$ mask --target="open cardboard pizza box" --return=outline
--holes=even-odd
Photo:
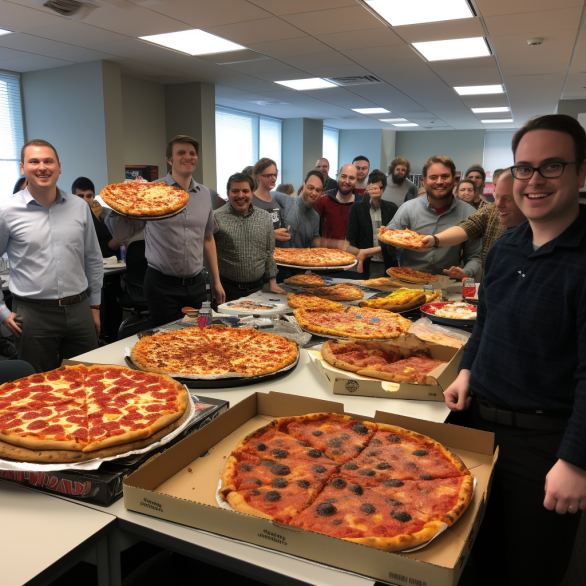
[[[394,383],[363,376],[334,367],[323,359],[319,351],[306,349],[312,363],[324,379],[335,395],[353,395],[395,399],[409,399],[444,402],[443,391],[458,377],[458,369],[463,353],[463,348],[458,349],[429,342],[425,342],[432,358],[446,362],[428,374],[435,380],[435,385],[422,385],[407,383]],[[414,336],[407,334],[407,339]]]
[[[425,584],[429,586],[455,586],[462,572],[484,513],[488,490],[496,458],[493,434],[376,411],[374,418],[348,413],[356,419],[398,425],[429,436],[453,450],[464,462],[476,479],[476,489],[469,507],[458,521],[422,549],[411,553],[390,553],[241,513],[222,509],[214,497],[227,458],[240,439],[277,417],[300,415],[316,412],[344,413],[343,404],[274,392],[266,394],[257,392],[236,405],[213,421],[125,479],[124,486],[124,502],[126,509],[217,534],[361,575],[396,584]]]

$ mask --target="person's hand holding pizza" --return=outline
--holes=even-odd
[[[422,246],[421,251],[426,251],[434,248],[435,244],[435,239],[433,235],[426,235],[422,240]]]
[[[467,277],[467,276],[463,269],[459,267],[453,266],[449,269],[444,269],[443,271],[447,276],[458,279],[463,279]]]
[[[544,507],[549,510],[554,510],[559,514],[563,514],[567,513],[574,514],[580,511],[586,510],[586,471],[565,461],[560,459],[556,463],[547,474],[545,484],[545,492]]]
[[[471,371],[467,369],[462,369],[456,379],[444,392],[444,399],[447,407],[452,411],[464,411],[470,407],[471,399],[469,386],[469,382]]]

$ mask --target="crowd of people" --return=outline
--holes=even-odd
[[[57,367],[62,360],[98,347],[104,257],[119,255],[120,245],[144,231],[147,268],[143,286],[153,327],[178,319],[184,306],[199,308],[209,295],[202,269],[205,265],[217,304],[253,293],[268,283],[271,293],[284,293],[279,284],[294,270],[278,268],[273,258],[274,248],[328,246],[353,251],[359,261],[353,277],[380,276],[393,264],[458,278],[483,278],[476,326],[465,348],[457,379],[445,392],[446,405],[456,414],[469,414],[462,424],[495,433],[500,450],[492,492],[473,554],[485,583],[560,584],[569,561],[580,516],[575,514],[586,509],[586,210],[580,205],[578,193],[586,179],[586,132],[574,118],[552,114],[531,120],[513,137],[514,166],[497,171],[493,197],[484,196],[485,170],[473,164],[459,180],[454,161],[440,154],[425,161],[420,188],[408,179],[411,169],[406,158],[394,158],[386,173],[373,169],[364,155],[342,165],[336,179],[331,178],[328,160],[320,158],[305,177],[298,196],[275,190],[278,171],[275,161],[266,158],[228,178],[225,200],[192,178],[199,159],[199,141],[187,135],[177,136],[167,144],[166,157],[171,170],[161,181],[189,193],[188,205],[178,215],[157,221],[133,220],[96,204],[94,183],[80,176],[68,192],[57,186],[62,167],[55,147],[43,140],[31,140],[21,150],[21,178],[12,196],[0,199],[0,253],[9,255],[11,308],[0,298],[0,321],[15,337],[19,357],[31,363],[39,373]],[[377,241],[378,230],[382,225],[427,234],[423,251],[394,249]]]

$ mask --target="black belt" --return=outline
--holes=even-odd
[[[520,428],[544,431],[562,431],[566,429],[568,420],[571,414],[571,411],[560,412],[555,414],[547,413],[533,413],[509,411],[501,408],[476,395],[476,399],[478,406],[478,411],[481,418],[487,421],[503,425]]]
[[[256,281],[250,282],[236,282],[221,276],[221,281],[225,281],[227,284],[232,286],[232,287],[245,290],[246,289],[262,288],[264,284],[264,280],[262,278]]]
[[[186,278],[171,276],[165,274],[149,266],[148,270],[153,273],[166,283],[174,285],[188,286],[193,285],[204,280],[200,272],[195,276]]]
[[[79,303],[87,298],[87,295],[84,291],[83,293],[76,295],[59,299],[36,299],[18,296],[14,294],[12,295],[15,299],[29,303],[36,304],[43,306],[58,306],[60,307],[73,305]]]

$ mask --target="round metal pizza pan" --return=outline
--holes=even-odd
[[[306,266],[287,264],[277,261],[276,260],[276,265],[291,268],[295,268],[316,271],[332,271],[345,270],[350,268],[356,265],[358,261],[356,259],[353,263],[345,265],[327,266],[328,267],[320,266]]]
[[[110,207],[110,209],[117,214],[128,219],[143,221],[157,221],[167,219],[179,214],[186,208],[187,204],[179,209],[171,213],[160,216],[137,216],[125,214],[114,209]]]
[[[458,327],[468,327],[476,325],[476,319],[460,319],[437,316],[429,312],[430,308],[442,309],[446,305],[452,304],[455,302],[451,301],[449,302],[440,302],[425,304],[419,308],[422,314],[423,314],[433,322],[440,324]],[[475,306],[468,304],[470,309],[475,310]]]
[[[213,379],[194,379],[178,377],[171,377],[175,380],[189,388],[204,389],[224,389],[245,386],[278,378],[289,373],[297,367],[299,360],[299,350],[297,358],[294,363],[278,371],[264,375],[248,377],[236,377]],[[125,361],[128,367],[135,370],[141,370],[133,362],[130,357],[126,356]]]

